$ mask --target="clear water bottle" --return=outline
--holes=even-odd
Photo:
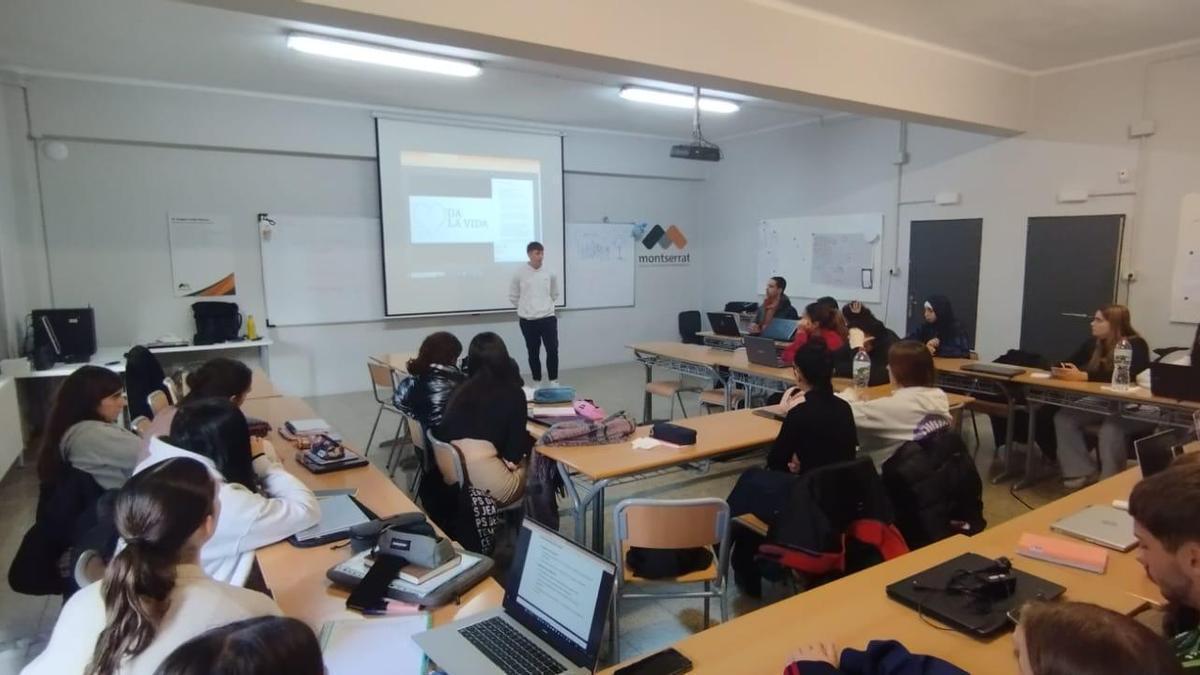
[[[1130,377],[1132,357],[1132,347],[1130,342],[1123,337],[1115,347],[1113,357],[1112,389],[1119,391],[1127,391],[1130,386]]]
[[[865,350],[859,349],[853,358],[852,368],[852,372],[854,387],[860,391],[866,389],[869,385],[871,370],[871,361],[869,356]]]

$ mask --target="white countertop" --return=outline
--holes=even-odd
[[[106,347],[99,349],[88,363],[60,363],[46,370],[32,370],[31,373],[15,376],[20,379],[32,378],[65,377],[84,365],[94,365],[108,368],[116,372],[125,372],[125,360],[124,355],[131,347]],[[155,354],[168,354],[190,352],[219,351],[255,348],[260,349],[273,345],[271,338],[263,338],[255,341],[248,340],[202,345],[190,345],[174,347],[151,348],[150,351]]]

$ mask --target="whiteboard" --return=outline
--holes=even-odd
[[[632,224],[602,223],[567,223],[565,231],[565,267],[570,280],[566,287],[566,308],[573,309],[612,307],[631,307],[635,305],[636,293],[636,255]]]
[[[1200,323],[1200,193],[1192,193],[1184,196],[1181,202],[1180,213],[1180,221],[1171,297],[1170,321],[1174,322],[1191,323]]]
[[[812,298],[831,296],[844,300],[854,299],[866,302],[880,302],[882,298],[882,247],[883,213],[869,213],[825,216],[781,218],[760,221],[757,276],[752,282],[757,285],[771,276],[782,276],[787,280],[789,291],[793,296]]]
[[[372,321],[381,320],[384,316],[381,228],[379,218],[283,215],[273,213],[268,215],[273,224],[263,220],[259,225],[267,318],[270,325],[296,325]]]

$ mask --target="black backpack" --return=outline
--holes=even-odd
[[[215,301],[201,301],[193,303],[192,307],[196,328],[196,333],[194,337],[194,344],[199,345],[213,344],[236,340],[239,336],[242,320],[236,303]]]

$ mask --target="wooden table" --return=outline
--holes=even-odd
[[[1108,503],[1114,498],[1125,498],[1139,476],[1135,468],[970,538],[959,535],[801,594],[681,640],[673,646],[695,663],[695,673],[780,673],[792,651],[805,643],[833,639],[839,646],[861,649],[872,639],[897,639],[915,653],[933,654],[978,675],[999,674],[1009,675],[1017,670],[1007,634],[984,642],[956,632],[938,629],[924,622],[914,611],[886,597],[885,586],[963,553],[972,552],[991,557],[1007,555],[1017,568],[1066,586],[1068,599],[1095,603],[1129,615],[1146,606],[1145,598],[1160,599],[1155,587],[1145,576],[1133,553],[1111,552],[1107,573],[1099,575],[1016,556],[1016,541],[1023,532],[1047,533],[1050,523],[1089,504]]]
[[[260,368],[256,366],[251,368],[252,374],[252,381],[250,390],[246,397],[246,400],[252,400],[277,397],[281,395],[275,387],[265,372]]]
[[[1193,415],[1200,411],[1200,402],[1153,396],[1145,387],[1125,392],[1113,391],[1106,382],[1080,382],[1034,376],[1047,372],[1031,369],[1027,373],[1014,377],[1013,381],[1024,388],[1026,401],[1029,409],[1028,422],[1030,449],[1026,454],[1025,474],[1017,485],[1019,489],[1037,480],[1037,466],[1042,454],[1033,451],[1036,420],[1040,407],[1051,406],[1087,411],[1102,416],[1113,416],[1160,425],[1190,428],[1193,423]]]
[[[735,355],[741,354],[740,363],[746,363],[744,351],[738,352],[712,348],[707,346],[664,341],[631,344],[627,346],[634,351],[635,358],[645,366],[645,383],[652,382],[652,370],[656,367],[714,382],[725,382],[727,369],[735,362]],[[651,419],[652,401],[651,395],[648,391],[644,393],[643,422],[647,422]],[[732,409],[731,402],[727,391],[726,410]]]
[[[577,541],[584,545],[587,541],[585,527],[587,509],[593,509],[591,549],[603,554],[605,489],[618,479],[640,477],[658,471],[768,444],[777,436],[780,423],[772,419],[753,414],[749,409],[732,411],[677,420],[673,423],[697,430],[697,444],[676,449],[663,447],[641,450],[632,447],[632,439],[618,444],[579,446],[538,446],[536,451],[555,462],[571,500]],[[649,436],[651,425],[643,425],[636,430],[633,438]],[[591,488],[578,483],[576,479],[586,479]]]
[[[345,609],[346,591],[331,584],[324,575],[331,566],[350,558],[349,546],[335,549],[328,545],[298,549],[285,541],[258,550],[257,558],[268,587],[285,614],[303,620],[316,630],[327,620],[362,616]],[[294,446],[279,435],[276,429],[289,419],[313,418],[317,416],[303,400],[289,396],[248,400],[242,408],[246,413],[270,422],[273,428],[270,437],[286,469],[314,490],[357,489],[356,497],[379,516],[420,510],[386,475],[373,465],[321,475],[311,473],[296,462]],[[460,603],[439,608],[433,612],[433,623],[440,624],[501,605],[504,590],[489,576],[461,597]]]

